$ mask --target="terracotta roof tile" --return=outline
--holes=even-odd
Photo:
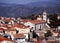
[[[7,25],[7,28],[14,29],[15,29],[15,26],[9,25]]]
[[[4,37],[2,36],[0,36],[0,42],[5,41],[3,40],[7,40],[9,41],[16,42],[12,40]]]
[[[22,19],[21,22],[25,23],[29,21],[31,21],[31,19],[24,19],[26,20]]]
[[[26,26],[16,23],[15,24],[14,23],[15,27],[22,28],[28,28]]]
[[[5,30],[2,28],[0,28],[0,30]]]
[[[0,24],[2,28],[3,27],[6,27],[8,25],[4,24]]]
[[[14,38],[24,38],[24,34],[16,34],[12,36],[16,37]]]
[[[5,29],[5,31],[10,31],[8,32],[12,31],[16,31],[16,29]]]
[[[35,43],[42,43],[42,41],[35,41]]]
[[[11,20],[11,18],[7,18],[6,17],[5,22],[10,22]]]
[[[22,20],[23,21],[20,21],[24,23],[28,21],[26,20]]]
[[[7,29],[7,27],[2,27],[4,26],[0,27],[2,31],[3,30]]]
[[[44,20],[30,20],[32,21],[28,21],[34,24],[40,24],[44,23]]]

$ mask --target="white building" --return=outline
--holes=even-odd
[[[50,19],[48,17],[47,22],[49,25],[50,23]]]
[[[31,29],[33,27],[32,31],[33,30],[45,29],[45,21],[43,20],[32,20],[27,22],[23,25],[28,26],[30,26]]]
[[[47,14],[45,10],[43,13],[43,19],[46,23],[47,19]]]

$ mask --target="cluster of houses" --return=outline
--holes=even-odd
[[[17,18],[17,19],[13,17],[7,17],[9,18],[5,17],[0,17],[0,43],[18,43],[28,41],[29,37],[29,35],[31,32],[32,31],[37,31],[38,34],[38,31],[45,30],[50,28],[47,23],[48,22],[49,24],[49,20],[47,20],[47,13],[45,12],[43,12],[42,16],[38,15],[40,16],[36,18],[38,19],[33,20],[29,19],[28,20],[26,19]],[[32,38],[32,36],[30,34],[30,38]]]

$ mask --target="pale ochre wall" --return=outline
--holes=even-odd
[[[28,29],[19,29],[19,33],[29,33],[30,31],[30,29],[26,28]]]

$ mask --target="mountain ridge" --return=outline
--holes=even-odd
[[[60,13],[60,6],[59,5],[49,6],[47,4],[47,7],[41,6],[35,6],[31,7],[33,6],[29,7],[29,5],[16,4],[8,4],[1,3],[0,6],[0,16],[6,16],[10,17],[8,16],[12,17],[15,16],[13,17],[25,16],[29,16],[33,14],[38,14],[36,13],[42,14],[43,11],[46,10],[48,14],[59,13]],[[35,5],[37,4],[36,2]],[[3,4],[4,6],[1,5]],[[31,4],[32,4],[32,3],[31,2]],[[9,7],[9,5],[10,5],[10,6]]]

